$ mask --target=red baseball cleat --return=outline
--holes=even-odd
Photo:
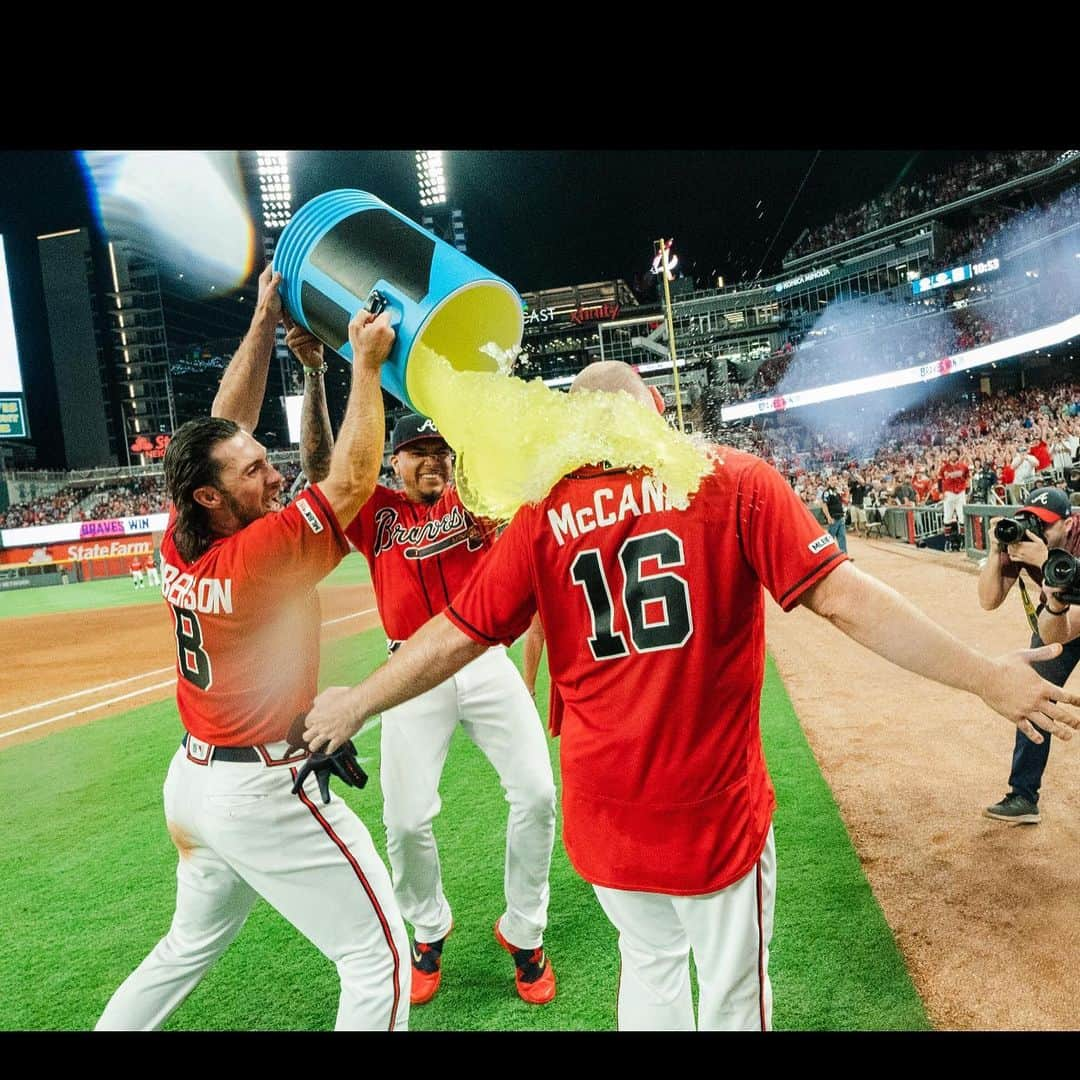
[[[545,953],[542,945],[532,949],[518,949],[507,941],[502,934],[497,919],[494,929],[494,935],[499,944],[512,955],[516,967],[515,977],[517,993],[528,1004],[541,1005],[550,1002],[556,995],[556,981],[553,968]]]
[[[430,1001],[438,990],[441,979],[441,956],[449,932],[441,939],[432,943],[413,942],[411,947],[412,959],[412,978],[410,999],[411,1005],[421,1005]]]

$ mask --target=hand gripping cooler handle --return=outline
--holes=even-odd
[[[377,316],[385,310],[389,310],[391,327],[395,329],[401,322],[402,313],[389,299],[385,294],[376,289],[372,289],[362,310],[368,311]]]

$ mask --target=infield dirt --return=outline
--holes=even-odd
[[[931,1020],[936,1028],[970,1030],[1075,1029],[1080,995],[1080,929],[1076,916],[1080,885],[1080,736],[1053,745],[1040,799],[1042,822],[1033,826],[1011,826],[982,817],[982,810],[1007,793],[1015,727],[974,697],[904,672],[863,648],[802,607],[787,614],[767,598],[767,641],[822,772],[831,788],[871,886],[894,933]],[[977,603],[975,569],[962,554],[932,553],[887,541],[849,541],[856,567],[888,583],[970,645],[991,656],[1027,646],[1029,632],[1019,596],[1010,595],[998,610],[985,613]],[[782,837],[777,838],[779,875],[783,873]]]

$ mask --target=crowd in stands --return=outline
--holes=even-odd
[[[1080,185],[1074,185],[1059,195],[1044,198],[1023,209],[1006,206],[999,206],[988,209],[967,227],[953,236],[944,249],[941,257],[942,267],[948,267],[964,261],[970,256],[984,259],[1022,247],[1075,223],[1080,215]]]
[[[14,504],[5,511],[0,511],[0,528],[15,528],[53,523],[77,519],[76,510],[81,497],[77,489],[69,485],[49,494],[31,497]]]
[[[818,319],[808,333],[794,334],[770,356],[748,383],[731,383],[728,400],[737,401],[909,367],[1009,337],[1077,313],[1076,297],[1080,291],[1076,267],[1071,260],[1053,260],[1048,252],[1046,260],[1052,267],[1040,276],[1024,277],[1016,270],[937,290],[918,299],[890,300],[887,295],[831,304],[826,310],[828,322]],[[981,216],[965,231],[954,236],[939,265],[946,268],[965,258],[987,259],[1080,223],[1080,188],[1078,184],[1025,210],[1001,207]]]
[[[1063,151],[1039,150],[995,152],[984,159],[972,159],[958,163],[943,171],[895,188],[835,217],[829,222],[810,230],[797,241],[785,258],[791,259],[822,250],[856,237],[1047,167],[1060,158]]]
[[[1049,388],[1034,388],[955,402],[936,402],[897,414],[880,432],[859,437],[838,427],[810,428],[794,414],[783,414],[763,426],[759,422],[729,426],[720,436],[720,441],[757,454],[776,466],[810,508],[816,506],[827,478],[839,477],[845,501],[865,502],[867,508],[923,505],[940,501],[939,471],[953,447],[970,467],[974,481],[969,501],[1020,504],[1026,491],[1043,484],[1059,484],[1080,493],[1080,381],[1067,380]]]
[[[101,520],[162,513],[166,511],[167,505],[163,475],[141,477],[106,488],[98,499],[90,499],[88,508],[79,512],[77,520]]]
[[[14,504],[0,514],[0,528],[13,528],[61,523],[72,521],[92,521],[164,513],[168,508],[163,475],[159,474],[104,480],[90,486],[85,483],[66,485],[50,494],[31,498]],[[284,479],[284,493],[288,493],[301,469],[297,460],[277,464]]]
[[[983,284],[968,293],[968,306],[919,313],[919,305],[909,305],[918,315],[877,329],[804,338],[798,347],[791,341],[768,358],[740,396],[751,397],[798,390],[923,364],[1018,335],[1077,314],[1078,272],[1055,271],[1019,285],[995,295]]]

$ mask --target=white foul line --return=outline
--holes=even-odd
[[[33,711],[68,700],[121,685],[157,674],[175,670],[175,664],[160,669],[156,669],[123,679],[82,690],[35,704],[23,707],[0,714],[0,720],[29,711]]]
[[[321,625],[328,626],[357,617],[361,615],[375,612],[378,608],[369,608],[333,619],[324,621]]]
[[[0,739],[15,735],[86,712],[90,711],[158,689],[175,684],[175,678],[96,703],[6,732],[0,732]],[[150,671],[131,677],[73,693],[54,699],[1,714],[2,718],[37,709],[87,694],[173,669],[169,667]],[[376,608],[371,608],[322,622],[320,626],[328,626],[376,611]]]
[[[175,678],[137,690],[100,702],[81,707],[81,708],[40,721],[9,731],[0,733],[0,739],[20,734],[38,727],[87,712],[155,690],[175,684]]]

